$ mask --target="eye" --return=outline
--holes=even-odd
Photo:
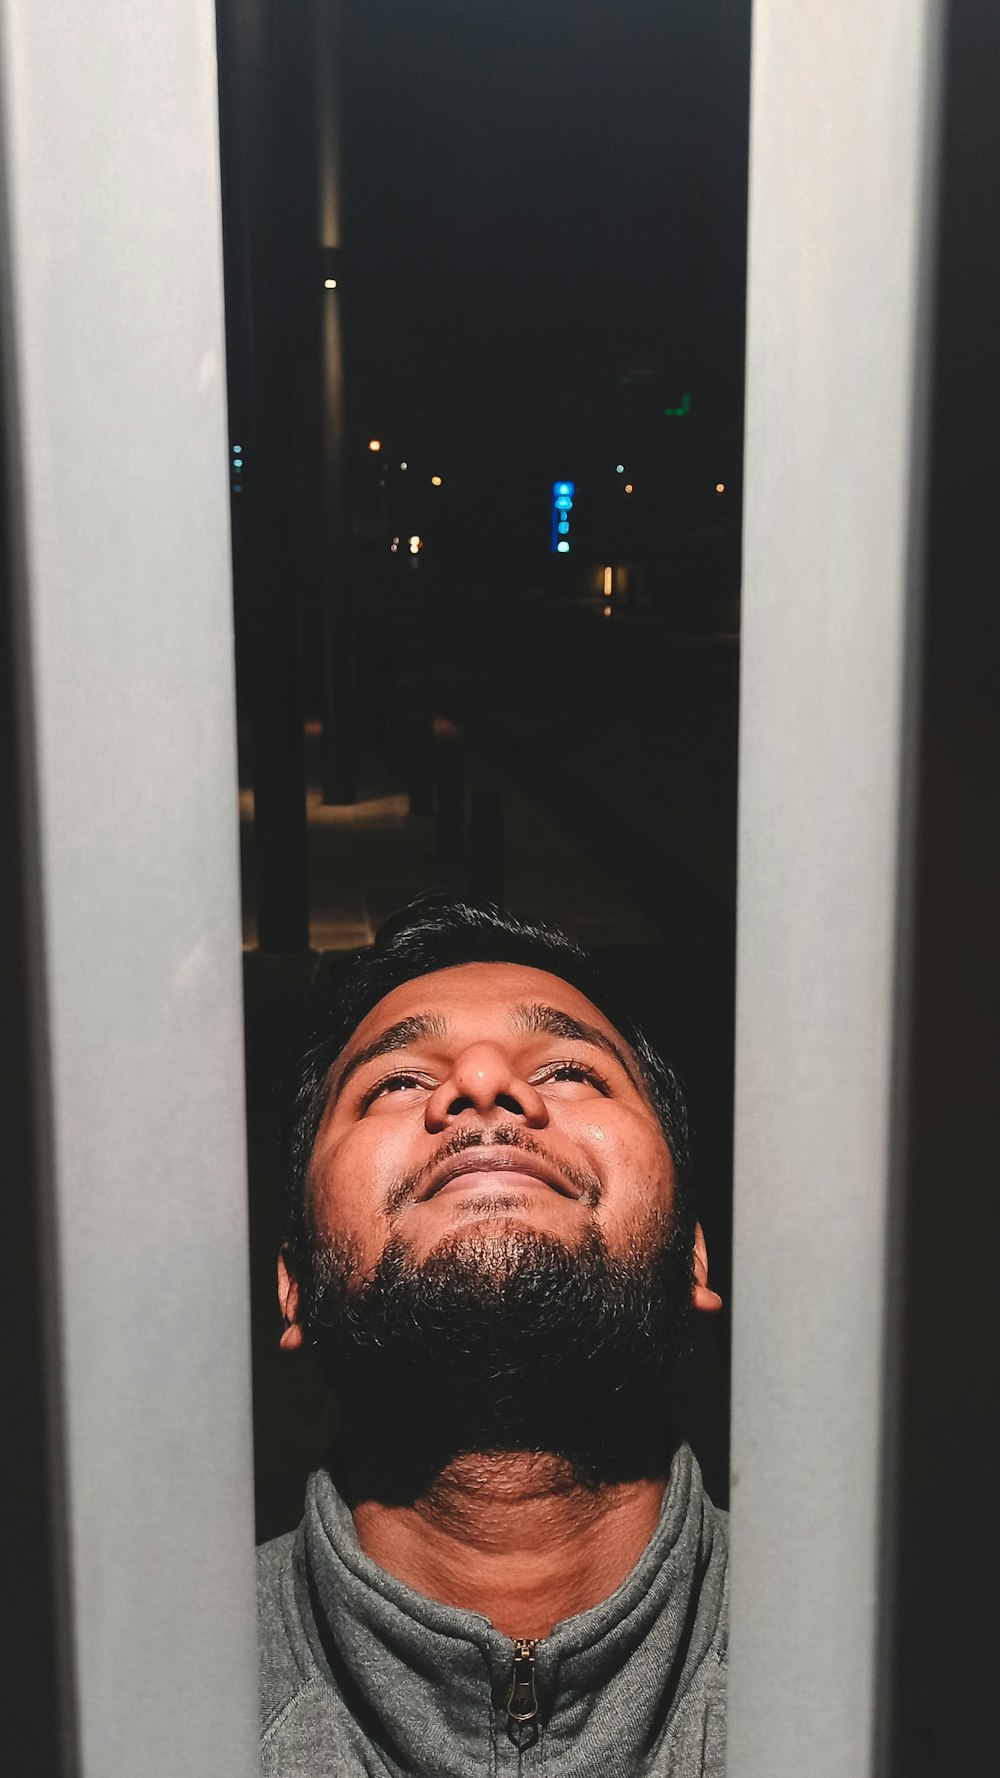
[[[592,1063],[572,1058],[552,1062],[536,1075],[534,1084],[539,1086],[560,1085],[596,1090],[606,1097],[610,1091],[608,1080]]]
[[[401,1098],[408,1100],[413,1093],[426,1093],[432,1091],[435,1083],[427,1077],[408,1070],[400,1070],[381,1078],[366,1090],[362,1097],[360,1109],[363,1114],[380,1103],[386,1104]]]

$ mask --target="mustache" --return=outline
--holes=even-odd
[[[429,1161],[393,1182],[386,1195],[385,1212],[390,1219],[412,1200],[426,1176],[432,1170],[474,1148],[512,1148],[544,1162],[561,1174],[578,1193],[580,1201],[593,1209],[603,1196],[600,1178],[592,1171],[557,1159],[520,1126],[515,1124],[502,1124],[487,1128],[472,1126],[456,1129]]]

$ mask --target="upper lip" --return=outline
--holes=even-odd
[[[463,1174],[481,1172],[515,1172],[533,1177],[562,1195],[574,1198],[578,1196],[555,1166],[544,1158],[516,1148],[472,1147],[432,1169],[428,1177],[416,1194],[417,1201],[426,1201],[451,1180]]]

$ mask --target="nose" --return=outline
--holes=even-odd
[[[522,1119],[529,1128],[542,1128],[548,1123],[548,1112],[541,1094],[528,1082],[518,1077],[515,1067],[502,1048],[482,1041],[470,1046],[457,1056],[446,1079],[441,1082],[427,1101],[424,1120],[428,1131],[440,1133],[465,1112],[474,1112],[485,1120],[495,1112]]]

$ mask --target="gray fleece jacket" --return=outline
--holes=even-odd
[[[707,1498],[694,1454],[682,1445],[674,1458],[659,1524],[635,1567],[608,1600],[557,1625],[545,1639],[520,1649],[478,1614],[433,1603],[384,1572],[360,1551],[350,1514],[324,1469],[309,1478],[304,1520],[297,1531],[261,1547],[259,1561],[263,1773],[269,1778],[350,1778],[387,1773],[396,1778],[534,1778],[725,1778],[726,1518]]]

